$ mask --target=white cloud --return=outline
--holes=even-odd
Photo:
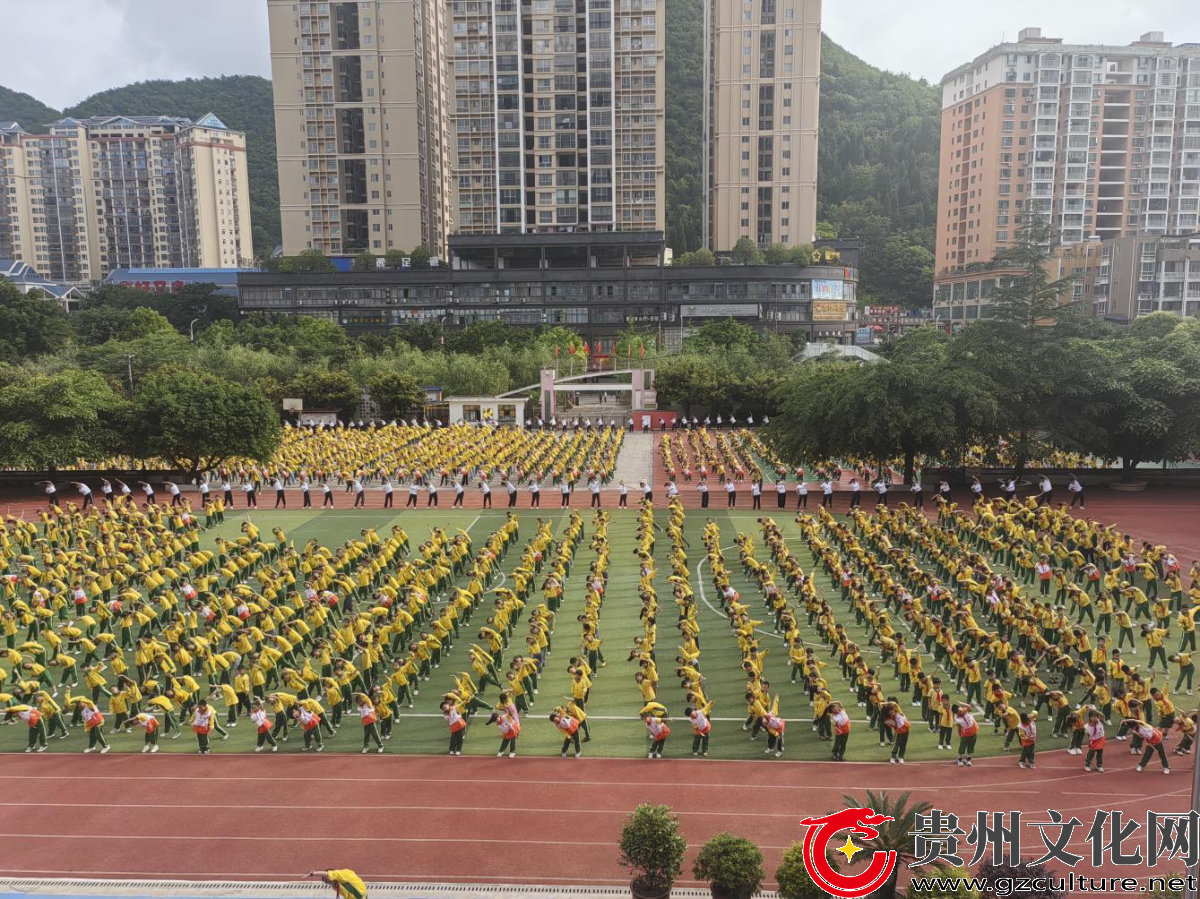
[[[1014,41],[1022,27],[1041,27],[1045,36],[1060,38],[1069,43],[1099,43],[1125,45],[1149,31],[1165,31],[1165,39],[1175,43],[1200,42],[1200,5],[1194,0],[1143,0],[1137,4],[1122,0],[1012,0],[994,5],[973,0],[918,0],[899,6],[892,0],[824,0],[823,27],[832,39],[873,65],[938,82],[943,75],[1004,40]]]
[[[0,60],[0,85],[31,94],[49,105],[64,108],[102,90],[141,80],[228,74],[269,74],[266,0],[0,0],[0,13],[7,39]],[[1163,30],[1174,43],[1200,41],[1200,4],[1193,0],[1056,0],[1012,0],[995,6],[973,0],[916,0],[899,6],[894,0],[824,0],[825,29],[834,40],[872,64],[936,81],[950,70],[1027,26],[1041,26],[1046,35],[1081,43],[1098,42],[1126,44],[1148,30]]]
[[[161,78],[173,79],[229,74],[270,74],[265,0],[41,0],[0,0],[0,17],[6,37],[4,54],[0,54],[0,85],[29,94],[56,108],[68,107],[97,92],[138,81]]]

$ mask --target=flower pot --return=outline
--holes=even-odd
[[[1121,492],[1144,492],[1147,488],[1149,482],[1143,481],[1135,480],[1126,482],[1119,481],[1110,483],[1108,488]]]
[[[671,887],[660,888],[656,886],[645,886],[636,878],[631,884],[630,888],[633,899],[669,899],[671,891]]]

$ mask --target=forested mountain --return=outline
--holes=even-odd
[[[34,131],[40,126],[58,119],[61,115],[57,111],[45,105],[28,94],[15,92],[0,85],[0,121],[17,121],[29,131]]]
[[[127,115],[173,115],[197,119],[210,111],[233,129],[245,131],[247,136],[251,208],[255,249],[260,255],[271,252],[281,239],[272,89],[269,80],[255,76],[227,76],[177,81],[161,80],[142,82],[98,93],[59,113],[44,106],[32,98],[0,88],[0,121],[15,119],[31,131],[62,116]]]
[[[935,224],[940,108],[938,89],[926,83],[874,68],[823,36],[819,173],[819,218],[831,233],[864,238],[866,245],[861,273],[863,292],[878,302],[928,305],[933,261],[931,251]],[[666,133],[668,242],[678,253],[699,247],[702,233],[702,169],[704,141],[702,130],[703,0],[666,0],[667,90]]]
[[[866,244],[861,273],[863,294],[877,301],[927,305],[932,274],[940,104],[936,87],[875,68],[823,37],[819,188],[819,217],[826,232],[863,238]],[[247,132],[256,251],[264,255],[280,242],[278,183],[271,85],[266,79],[249,75],[179,81],[149,81],[101,92],[59,114],[28,96],[0,88],[0,120],[16,120],[32,129],[61,115],[170,114],[195,118],[211,111],[232,127]],[[666,166],[667,240],[677,253],[698,248],[702,237],[703,0],[667,0],[666,32],[667,58]]]

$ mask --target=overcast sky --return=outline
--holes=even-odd
[[[8,39],[0,58],[0,84],[32,95],[55,108],[64,108],[98,91],[146,79],[232,74],[270,74],[264,0],[0,0],[0,22]],[[945,73],[1003,39],[1014,39],[1021,27],[1042,26],[1044,34],[1082,43],[1127,43],[1146,31],[1161,30],[1175,43],[1200,42],[1200,3],[1195,0],[1016,0],[996,4],[972,0],[911,0],[903,5],[891,0],[824,0],[824,24],[829,36],[872,64],[936,81]]]

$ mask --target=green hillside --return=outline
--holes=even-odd
[[[0,86],[0,121],[17,121],[29,131],[35,130],[40,126],[60,118],[61,114],[29,95]]]

